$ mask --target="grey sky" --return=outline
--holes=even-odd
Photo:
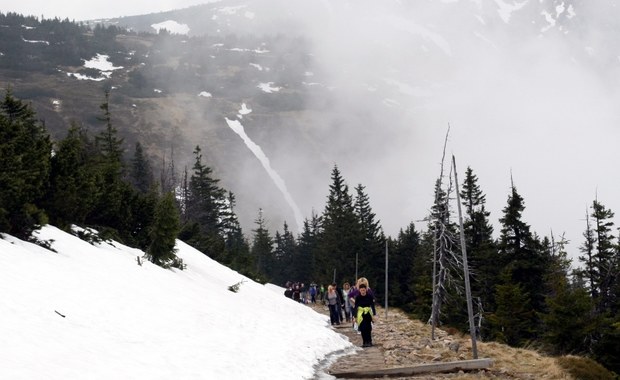
[[[73,0],[55,0],[51,1],[39,0],[16,1],[0,0],[0,10],[4,13],[9,12],[13,12],[40,17],[51,18],[58,17],[62,19],[67,18],[78,21],[83,20],[87,20],[135,15],[158,12],[182,8],[198,4],[216,2],[217,0],[135,0],[128,1],[116,0],[90,0],[81,2]]]

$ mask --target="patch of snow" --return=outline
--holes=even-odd
[[[255,18],[255,14],[254,12],[246,11],[244,15],[247,18],[251,20],[253,20]]]
[[[165,29],[173,34],[178,34],[187,35],[190,30],[189,26],[186,24],[181,24],[173,20],[168,20],[163,22],[151,25],[152,28],[159,32],[163,29]]]
[[[259,48],[255,49],[239,48],[232,48],[227,50],[230,50],[228,51],[243,52],[253,52],[258,54],[262,54],[269,53],[270,51],[265,49]]]
[[[217,9],[218,12],[224,14],[228,15],[232,15],[236,14],[239,10],[246,8],[247,8],[247,5],[241,5],[239,6],[232,6],[224,7]]]
[[[51,44],[47,41],[39,40],[27,40],[22,37],[22,39],[24,42],[36,44],[44,44],[49,45]]]
[[[510,20],[512,13],[520,9],[528,3],[528,0],[526,0],[521,3],[516,3],[510,4],[506,3],[502,0],[494,0],[498,7],[498,12],[500,17],[504,22],[508,24]]]
[[[82,80],[101,81],[105,80],[107,78],[105,77],[100,77],[96,78],[92,77],[77,73],[67,73],[67,76],[77,78],[75,79]]]
[[[154,92],[157,93],[162,93],[163,91],[159,89],[154,89]]]
[[[246,115],[252,112],[252,109],[247,108],[247,107],[246,103],[242,103],[241,109],[238,111],[239,115]]]
[[[198,94],[199,97],[205,97],[209,98],[212,97],[212,94],[208,92],[204,91],[203,91]]]
[[[261,65],[254,63],[250,63],[249,65],[255,68],[260,71],[263,71],[264,69]]]
[[[96,69],[102,71],[102,74],[109,76],[112,71],[123,68],[123,66],[114,66],[109,60],[109,56],[107,55],[98,54],[89,60],[84,62],[84,67]]]
[[[542,15],[543,15],[548,24],[548,25],[542,28],[541,27],[541,32],[543,32],[543,33],[554,27],[556,23],[556,21],[550,13],[546,11],[541,12],[541,14]]]
[[[281,89],[281,87],[275,87],[273,86],[274,82],[269,82],[265,83],[259,83],[258,88],[267,93],[279,92]]]
[[[25,25],[21,25],[21,27],[27,30],[37,29],[35,28],[37,27],[33,27]]]

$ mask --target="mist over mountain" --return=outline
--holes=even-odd
[[[213,167],[223,186],[237,194],[237,212],[247,233],[261,207],[274,230],[285,220],[295,229],[299,223],[289,202],[261,161],[226,120],[239,122],[250,140],[259,146],[305,218],[321,210],[327,196],[330,170],[336,163],[352,188],[359,183],[366,186],[372,205],[387,233],[392,235],[409,222],[423,220],[431,206],[434,180],[438,177],[444,136],[450,124],[449,153],[455,153],[461,171],[470,165],[479,177],[495,222],[501,215],[512,178],[526,198],[526,220],[542,233],[566,233],[574,248],[579,245],[585,208],[597,194],[613,211],[620,208],[618,180],[609,175],[612,163],[620,162],[615,144],[620,140],[617,109],[619,81],[618,10],[614,1],[514,1],[488,0],[311,2],[284,0],[223,0],[181,10],[91,22],[130,29],[131,33],[77,30],[61,35],[34,19],[0,28],[0,84],[11,84],[17,96],[31,100],[55,137],[62,138],[71,120],[78,120],[96,131],[103,126],[96,120],[105,87],[112,89],[111,108],[113,119],[131,151],[134,142],[141,140],[157,163],[174,153],[175,169],[191,168],[193,147],[201,145],[207,164]],[[105,71],[84,65],[101,53],[115,69]],[[162,27],[181,34],[155,32]],[[81,48],[59,50],[69,45]]]

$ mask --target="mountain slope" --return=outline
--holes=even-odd
[[[351,344],[329,328],[325,317],[284,297],[282,289],[261,285],[215,262],[178,240],[178,254],[188,266],[184,271],[166,270],[145,261],[140,267],[135,260],[144,253],[114,242],[92,245],[50,226],[45,226],[35,235],[42,240],[46,240],[56,252],[4,235],[0,242],[0,287],[3,297],[0,307],[3,322],[0,326],[2,338],[0,373],[4,379],[61,379],[74,378],[107,379],[115,377],[130,378],[177,379],[284,379],[312,377],[315,366],[331,352],[349,348]],[[239,291],[235,294],[227,288],[240,283]]]

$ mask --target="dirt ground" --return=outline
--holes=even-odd
[[[350,323],[344,323],[339,326],[333,326],[334,330],[346,336],[352,343],[360,348],[355,354],[341,357],[327,369],[327,373],[334,376],[340,373],[368,370],[376,370],[473,359],[472,344],[469,336],[453,336],[440,329],[435,329],[435,339],[431,340],[431,326],[409,318],[401,310],[390,308],[386,319],[385,309],[377,308],[377,316],[373,325],[373,347],[361,349],[361,335],[353,329]],[[388,377],[393,379],[546,379],[573,379],[557,365],[554,359],[543,356],[534,351],[514,348],[492,342],[488,343],[477,342],[478,358],[490,358],[493,362],[491,367],[484,369],[446,373],[430,373],[404,377]],[[310,306],[318,312],[329,315],[327,306],[315,304]],[[388,378],[381,376],[369,378],[382,379]],[[340,378],[351,379],[360,377],[336,377]]]

